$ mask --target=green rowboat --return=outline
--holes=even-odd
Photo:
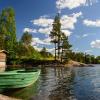
[[[26,70],[28,71],[24,70],[15,70],[13,71],[9,71],[1,73],[0,74],[0,88],[20,88],[28,86],[36,82],[36,81],[39,77],[40,73],[40,70]]]

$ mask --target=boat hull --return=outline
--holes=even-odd
[[[0,73],[0,88],[20,88],[28,86],[34,83],[35,82],[37,82],[35,81],[39,78],[40,72],[40,70],[34,71],[28,71],[30,72],[22,70],[18,70],[16,71],[12,71],[8,72]]]

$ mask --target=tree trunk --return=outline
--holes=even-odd
[[[55,44],[55,61],[56,59],[56,42]]]
[[[60,60],[60,39],[58,39],[58,60]]]
[[[63,49],[62,47],[61,56],[61,63],[63,60]]]

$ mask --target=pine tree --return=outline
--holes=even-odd
[[[55,17],[54,21],[52,27],[53,25],[53,28],[50,35],[51,39],[52,39],[51,42],[55,44],[55,61],[57,56],[56,55],[57,52],[56,52],[58,49],[58,59],[60,59],[60,49],[61,35],[61,28],[60,17],[58,13]]]
[[[31,44],[32,40],[32,34],[30,34],[27,32],[26,32],[22,35],[21,40],[21,41],[25,46],[29,46]]]
[[[62,39],[61,37],[62,43],[62,47],[61,45],[62,50],[61,55],[61,62],[64,58],[65,60],[67,55],[65,54],[71,51],[70,48],[73,46],[69,43],[68,38],[69,37],[64,34],[66,33],[62,33]]]

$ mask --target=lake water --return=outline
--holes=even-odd
[[[31,86],[26,88],[13,90],[14,89],[7,90],[2,92],[2,94],[3,94],[14,97],[23,99],[24,100],[100,100],[100,65],[95,65],[95,67],[86,67],[64,68],[60,68],[62,67],[56,68],[51,68],[53,67],[45,68],[45,67],[41,69],[41,75],[39,79],[36,83]]]

